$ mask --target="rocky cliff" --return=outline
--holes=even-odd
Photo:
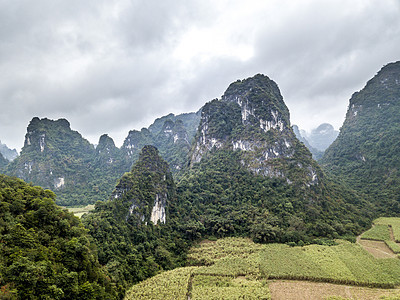
[[[190,238],[195,238],[206,234],[220,237],[232,235],[251,235],[255,241],[266,242],[299,242],[312,239],[318,236],[332,237],[359,231],[362,225],[368,222],[370,206],[347,188],[336,184],[326,177],[318,165],[312,158],[310,151],[296,137],[290,125],[289,112],[284,102],[277,85],[266,76],[260,74],[253,77],[232,83],[221,98],[212,100],[202,108],[200,125],[190,152],[190,168],[177,185],[179,202],[182,207],[181,217],[187,226],[186,231]]]
[[[77,132],[70,129],[69,121],[62,119],[56,121],[45,119],[33,118],[28,127],[23,148],[20,156],[13,161],[7,168],[7,173],[18,177],[24,180],[40,186],[58,191],[58,195],[62,198],[64,189],[68,190],[83,184],[89,176],[86,166],[87,162],[94,155],[94,147]]]
[[[154,145],[159,147],[161,155],[170,163],[172,172],[177,176],[187,165],[187,157],[194,134],[195,129],[189,126],[197,127],[200,114],[192,113],[176,115],[171,114],[156,120],[150,127],[152,131],[144,128],[140,131],[134,130],[130,131],[121,148],[116,147],[112,138],[105,134],[100,137],[97,147],[93,146],[77,132],[72,130],[68,121],[64,119],[56,120],[33,118],[28,126],[23,149],[20,156],[9,164],[7,160],[0,161],[0,167],[6,174],[16,176],[41,187],[51,189],[56,192],[58,205],[72,205],[94,203],[99,200],[107,199],[111,193],[117,180],[126,172],[130,170],[134,162],[138,159],[141,149],[146,145]]]
[[[112,200],[124,203],[124,206],[129,208],[126,212],[126,220],[132,218],[139,222],[145,222],[146,224],[151,221],[154,224],[161,223],[165,224],[167,221],[168,202],[175,196],[175,186],[167,163],[159,156],[157,148],[153,146],[148,145],[142,148],[138,161],[134,165],[131,172],[125,174],[119,181],[112,195]]]
[[[302,180],[309,185],[318,184],[320,170],[311,157],[311,153],[297,139],[290,125],[290,119],[289,112],[284,102],[277,85],[266,76],[258,74],[252,78],[232,83],[225,92],[221,99],[216,99],[206,104],[202,109],[201,120],[191,156],[191,165],[199,162],[210,153],[219,149],[228,149],[240,152],[241,162],[246,168],[254,173],[269,177],[279,177],[284,178],[289,182]]]

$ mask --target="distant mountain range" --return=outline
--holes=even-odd
[[[33,118],[28,126],[24,144],[20,155],[10,163],[0,161],[6,174],[16,176],[26,181],[55,191],[57,195],[57,203],[61,205],[75,205],[95,203],[97,201],[107,199],[111,193],[118,178],[131,169],[132,165],[138,158],[140,150],[146,145],[153,145],[157,147],[162,155],[168,162],[173,173],[176,177],[187,165],[186,160],[194,134],[200,119],[200,112],[183,114],[176,116],[172,114],[156,120],[148,129],[144,128],[140,131],[134,130],[130,131],[121,148],[116,147],[113,140],[107,135],[102,135],[97,146],[92,145],[77,132],[72,130],[68,121],[64,119],[55,120]]]

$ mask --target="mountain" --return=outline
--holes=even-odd
[[[129,157],[132,161],[136,161],[143,146],[148,145],[153,145],[157,147],[162,157],[167,161],[174,176],[178,176],[182,174],[182,170],[186,167],[188,154],[200,120],[200,112],[195,113],[188,113],[175,116],[173,113],[166,116],[156,119],[152,125],[150,125],[148,129],[144,128],[140,131],[135,130],[130,131],[121,148],[125,156]]]
[[[5,158],[9,161],[11,161],[15,159],[18,155],[18,152],[14,149],[12,149],[8,148],[6,144],[2,144],[0,140],[0,154],[2,154],[4,158]]]
[[[54,204],[55,195],[53,192],[27,184],[20,179],[0,175],[0,299],[119,299],[117,289],[109,279],[108,275],[98,263],[96,252],[90,238],[79,219]]]
[[[311,145],[307,139],[304,130],[300,130],[298,126],[296,125],[292,125],[293,131],[297,139],[303,143],[309,150],[312,154],[312,155],[315,160],[319,160],[323,155],[323,153],[312,146]]]
[[[326,177],[305,146],[296,137],[290,125],[289,112],[284,102],[277,85],[266,76],[258,74],[254,77],[232,83],[224,94],[221,99],[215,99],[205,105],[202,110],[200,125],[190,155],[190,169],[177,185],[179,202],[184,206],[182,218],[187,225],[186,233],[193,237],[207,236],[252,235],[254,240],[265,242],[292,242],[309,241],[318,236],[331,237],[355,233],[370,220],[372,208],[349,189],[336,184]]]
[[[312,130],[310,135],[307,138],[311,146],[322,152],[326,150],[332,143],[337,137],[339,133],[339,131],[335,130],[333,126],[332,125],[327,123],[323,123],[316,128]]]
[[[45,118],[41,119],[34,117],[28,126],[24,144],[20,156],[10,163],[6,171],[6,174],[16,176],[26,181],[31,182],[44,188],[52,189],[56,192],[58,203],[69,204],[80,204],[83,198],[91,198],[92,200],[101,200],[106,193],[100,186],[96,185],[91,172],[92,167],[91,162],[96,153],[94,147],[76,131],[71,130],[69,122],[63,118],[56,121],[50,120]]]
[[[176,234],[173,218],[177,216],[175,212],[176,200],[176,188],[167,163],[160,157],[157,149],[153,146],[148,145],[143,148],[137,161],[133,166],[131,171],[124,174],[120,179],[108,201],[96,203],[95,210],[83,217],[83,223],[93,237],[98,249],[99,261],[103,264],[114,280],[122,284],[125,288],[134,283],[154,275],[163,269],[171,269],[183,263],[184,257],[179,259],[180,254],[185,252],[187,246],[180,236]]]
[[[21,151],[21,155],[8,165],[6,161],[0,159],[0,167],[9,175],[16,176],[24,180],[55,191],[57,195],[57,203],[61,205],[75,205],[93,203],[97,201],[107,199],[111,193],[117,181],[123,174],[131,169],[133,163],[137,160],[142,147],[148,144],[158,146],[163,157],[169,162],[173,175],[178,176],[187,165],[187,158],[194,135],[194,129],[189,126],[197,127],[200,117],[200,113],[189,113],[176,116],[172,114],[156,120],[150,127],[152,131],[144,128],[140,131],[130,131],[121,148],[116,147],[112,138],[107,135],[102,135],[96,147],[92,145],[77,132],[72,130],[68,121],[64,119],[56,120],[33,118],[28,126],[24,146]]]
[[[1,152],[0,155],[0,171],[1,171],[7,166],[9,162],[2,154]]]
[[[400,143],[398,138],[400,134],[400,62],[395,62],[385,66],[370,80],[362,90],[353,94],[350,100],[346,117],[337,139],[326,151],[322,161],[324,167],[337,176],[353,188],[368,195],[373,201],[381,206],[381,210],[385,213],[400,213]]]

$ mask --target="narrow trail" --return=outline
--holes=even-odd
[[[390,237],[391,240],[395,242],[395,239],[392,226],[390,225],[388,225],[389,229]]]

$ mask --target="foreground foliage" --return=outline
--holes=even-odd
[[[55,205],[55,196],[53,192],[29,185],[18,179],[0,175],[0,299],[12,298],[23,299],[113,299],[117,298],[116,290],[98,263],[95,249],[78,218]]]

